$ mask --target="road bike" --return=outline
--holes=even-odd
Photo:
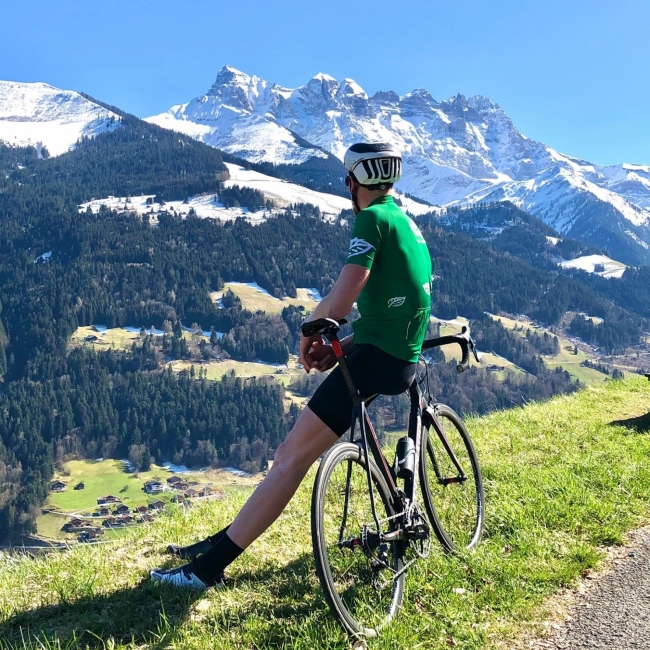
[[[408,435],[398,440],[393,464],[387,461],[366,409],[378,395],[362,395],[355,386],[349,372],[338,336],[339,328],[347,321],[322,318],[302,324],[302,334],[308,337],[318,333],[325,337],[332,346],[354,405],[349,442],[341,442],[333,446],[322,459],[314,483],[311,513],[312,540],[317,572],[327,602],[338,621],[349,634],[356,637],[375,637],[395,616],[403,601],[406,572],[419,559],[427,557],[431,550],[431,529],[446,551],[456,553],[473,548],[480,542],[484,520],[484,493],[479,463],[468,432],[460,417],[450,408],[434,401],[428,391],[428,372],[418,374],[408,390],[411,404],[409,418]],[[462,359],[456,368],[460,373],[468,368],[470,351],[479,362],[478,354],[468,329],[463,327],[462,333],[426,340],[422,350],[453,344],[461,345]],[[418,486],[421,492],[423,508],[418,501]]]

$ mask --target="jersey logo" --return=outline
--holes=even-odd
[[[429,282],[427,282],[422,285],[422,286],[426,294],[430,296],[431,294],[431,287]]]
[[[411,229],[416,238],[416,242],[420,244],[427,244],[420,230],[417,225],[409,217],[408,222]]]
[[[390,298],[388,301],[388,308],[395,307],[399,307],[403,305],[405,301],[406,296],[398,296],[396,297]]]
[[[350,242],[349,252],[348,257],[350,257],[362,254],[374,249],[372,245],[366,241],[360,238],[353,238]]]

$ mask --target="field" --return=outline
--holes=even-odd
[[[126,472],[123,461],[113,460],[72,460],[64,464],[64,473],[57,473],[53,480],[63,480],[68,486],[64,492],[51,492],[43,508],[47,510],[53,510],[61,514],[47,513],[37,517],[38,535],[53,539],[73,539],[77,536],[60,531],[68,519],[67,515],[76,514],[89,517],[97,508],[97,498],[109,494],[120,498],[124,504],[132,509],[159,500],[169,502],[174,493],[146,494],[142,488],[147,481],[158,480],[165,482],[168,477],[172,475],[167,469],[153,465],[151,471],[135,473]],[[189,481],[224,487],[252,487],[261,480],[261,475],[241,477],[222,469],[211,469],[204,472],[193,472],[187,476]],[[76,491],[72,488],[81,481],[85,483],[85,489]]]
[[[560,344],[560,352],[556,355],[542,355],[544,362],[550,370],[560,366],[575,378],[587,385],[597,384],[606,380],[608,376],[595,369],[581,365],[589,356],[579,347],[575,355],[575,344],[565,337],[533,324],[526,319],[516,320],[503,316],[492,316],[492,318],[507,328],[524,337],[527,328],[540,334],[547,332],[552,336],[557,336]],[[595,361],[596,357],[589,357]]]
[[[225,291],[230,290],[241,299],[243,308],[247,309],[254,312],[259,310],[269,313],[280,314],[284,308],[290,305],[301,306],[305,307],[306,313],[311,312],[319,302],[313,298],[310,290],[297,288],[297,298],[292,298],[284,297],[280,299],[274,297],[257,285],[253,283],[245,283],[234,282],[230,283],[225,283],[223,291],[210,293],[212,300],[216,302],[222,296]]]
[[[373,649],[484,650],[523,647],[522,635],[544,634],[556,591],[570,587],[602,565],[606,547],[622,544],[628,531],[646,524],[650,516],[650,384],[645,378],[636,377],[589,387],[575,394],[488,415],[468,422],[483,468],[487,504],[485,537],[476,551],[455,558],[437,550],[409,571],[404,606],[393,623],[366,646]],[[152,586],[146,574],[151,567],[177,564],[162,552],[168,543],[188,543],[229,524],[247,496],[236,490],[221,501],[199,504],[186,511],[174,507],[149,526],[132,528],[113,544],[73,546],[69,551],[31,559],[18,557],[0,563],[0,650],[57,650],[77,648],[132,650],[136,648],[203,649],[350,649],[350,644],[329,613],[315,573],[309,522],[314,467],[280,519],[229,568],[226,589],[190,594]]]

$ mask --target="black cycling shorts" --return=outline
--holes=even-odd
[[[417,364],[397,358],[370,344],[353,345],[345,358],[353,381],[362,394],[369,396],[375,394],[396,395],[406,391],[414,380]],[[340,437],[350,428],[353,406],[351,398],[340,368],[336,367],[318,388],[308,403],[308,407],[335,433]]]

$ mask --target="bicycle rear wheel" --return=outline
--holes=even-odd
[[[423,423],[420,468],[420,481],[424,504],[431,523],[440,542],[447,551],[454,552],[475,547],[481,539],[484,521],[484,491],[478,459],[466,428],[459,416],[447,406],[437,405],[436,414],[441,430],[440,434],[433,426]],[[452,460],[455,456],[462,472]],[[447,442],[449,450],[443,442]]]
[[[317,572],[327,601],[333,613],[348,633],[357,636],[374,637],[395,616],[403,600],[405,575],[397,573],[404,567],[402,541],[379,545],[371,506],[367,477],[365,456],[358,446],[350,443],[339,443],[330,450],[322,461],[316,477],[312,499],[312,538]],[[377,512],[384,533],[395,529],[396,519],[387,519],[395,514],[391,503],[389,490],[375,463],[370,459],[370,468]]]

